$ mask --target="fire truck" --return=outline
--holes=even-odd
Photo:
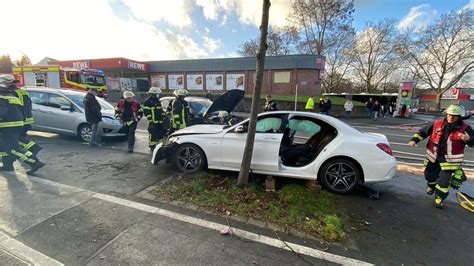
[[[31,86],[55,88],[70,88],[87,91],[91,88],[97,88],[100,94],[104,95],[107,94],[106,83],[106,79],[102,71],[92,69],[80,68],[71,68],[55,66],[25,66],[21,67],[13,67],[13,74],[20,82],[19,86]]]

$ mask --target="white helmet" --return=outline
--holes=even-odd
[[[220,118],[224,118],[228,116],[229,115],[227,111],[221,111],[218,113],[218,117]]]
[[[162,92],[160,88],[156,87],[151,87],[148,92],[150,94],[160,94]]]
[[[187,95],[189,93],[184,89],[176,89],[173,93],[175,96],[180,97],[178,96],[183,96],[183,97]]]
[[[123,96],[123,98],[131,98],[135,96],[135,94],[131,91],[124,91]]]

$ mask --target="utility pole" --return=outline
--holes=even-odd
[[[267,39],[269,15],[270,0],[264,0],[262,10],[262,19],[260,29],[260,36],[259,49],[257,54],[256,75],[256,82],[252,100],[251,110],[246,143],[239,175],[238,178],[237,185],[241,187],[247,186],[253,151],[256,128],[256,123],[259,103],[263,81],[263,77],[265,57],[267,46]]]

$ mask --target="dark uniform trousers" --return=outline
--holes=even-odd
[[[2,138],[2,143],[4,152],[6,152],[8,156],[3,158],[3,162],[4,166],[12,166],[13,162],[17,159],[30,165],[34,165],[38,162],[37,158],[30,152],[26,150],[19,145],[19,137],[23,129],[22,127],[13,127],[9,128],[1,128],[0,131]]]
[[[19,136],[19,144],[26,150],[31,152],[36,155],[41,149],[41,148],[38,144],[31,140],[30,139],[27,134],[31,127],[30,125],[24,125]]]
[[[164,136],[166,133],[166,131],[163,125],[164,124],[160,124],[150,123],[148,127],[149,137],[149,147],[152,149],[157,145],[162,142],[162,140]]]
[[[442,169],[441,164],[446,163],[443,157],[439,157],[437,161],[433,163],[427,160],[425,162],[426,167],[425,168],[424,173],[428,186],[434,189],[437,196],[444,200],[449,194],[449,189],[452,177],[456,170],[446,169]]]

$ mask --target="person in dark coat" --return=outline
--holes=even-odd
[[[97,88],[91,88],[85,96],[83,100],[83,105],[87,122],[91,124],[92,130],[91,138],[89,145],[92,146],[96,146],[100,145],[100,140],[98,128],[99,124],[102,120],[101,107],[96,97],[98,93]]]

